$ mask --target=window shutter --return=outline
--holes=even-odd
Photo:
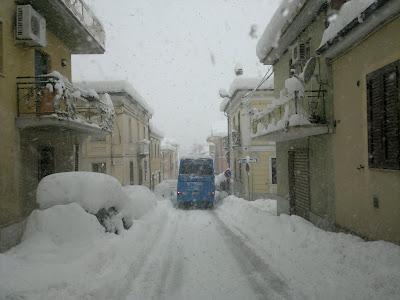
[[[400,169],[400,94],[399,84],[400,80],[399,75],[400,63],[397,61],[382,68],[372,73],[367,75],[368,133],[369,166],[373,168],[396,169]]]
[[[383,113],[383,100],[382,93],[383,89],[382,82],[379,76],[375,75],[370,75],[367,80],[368,96],[368,128],[369,163],[371,167],[382,167],[380,165],[384,158],[383,153],[382,135]]]
[[[384,95],[384,113],[385,117],[384,122],[384,139],[383,137],[385,160],[384,167],[391,169],[400,169],[400,124],[399,119],[400,115],[399,90],[399,69],[398,64],[391,64],[385,71],[383,75]]]

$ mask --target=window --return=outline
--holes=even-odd
[[[101,162],[97,163],[92,163],[92,171],[95,172],[102,173],[106,173],[106,163],[104,162]]]
[[[75,144],[74,147],[74,154],[75,158],[74,163],[74,171],[79,171],[79,144]]]
[[[134,166],[133,161],[130,161],[129,166],[130,181],[130,185],[134,185]]]
[[[399,77],[400,67],[400,61],[396,61],[367,75],[367,102],[368,108],[367,112],[368,122],[368,142],[369,166],[372,168],[391,169],[400,170],[400,102],[399,95],[400,81]]]
[[[4,74],[4,58],[3,41],[3,23],[0,18],[0,74]]]
[[[276,158],[271,158],[270,161],[270,169],[271,183],[273,184],[277,184],[277,173]]]

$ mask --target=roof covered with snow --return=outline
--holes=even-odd
[[[330,18],[330,22],[328,27],[324,32],[319,48],[317,50],[318,53],[324,53],[326,57],[330,58],[334,57],[359,41],[387,20],[389,20],[400,13],[400,1],[376,0],[351,0],[343,4],[338,13]]]
[[[232,82],[230,87],[229,92],[231,96],[236,92],[239,90],[251,90],[257,87],[259,83],[264,79],[260,77],[237,77]],[[257,90],[273,89],[274,85],[272,80],[266,80]]]
[[[153,114],[153,110],[148,104],[147,102],[140,94],[128,81],[122,80],[115,80],[113,81],[89,81],[77,82],[76,84],[81,87],[86,89],[90,88],[95,90],[99,94],[107,93],[111,94],[116,93],[126,93],[129,95],[146,110],[151,114]]]
[[[161,142],[161,148],[162,150],[166,150],[177,151],[178,145],[178,144],[171,140],[166,138],[164,138]]]
[[[284,31],[294,18],[303,5],[306,0],[283,0],[271,19],[260,39],[257,45],[256,51],[258,58],[263,62],[270,51],[278,46],[280,38]]]
[[[152,123],[150,122],[149,126],[150,128],[150,133],[153,137],[154,136],[161,138],[164,136],[164,133],[160,130]]]
[[[256,52],[260,61],[265,64],[273,64],[286,50],[295,40],[300,33],[308,26],[319,12],[323,4],[326,4],[327,0],[283,0],[271,19],[264,32],[257,44]]]

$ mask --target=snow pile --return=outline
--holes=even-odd
[[[258,57],[261,62],[263,62],[270,51],[274,48],[278,47],[281,36],[284,32],[283,31],[293,20],[297,13],[302,7],[306,1],[304,0],[283,0],[267,26],[258,43],[257,42],[256,52]]]
[[[41,180],[38,186],[36,198],[40,209],[46,209],[55,205],[74,203],[79,204],[82,208],[91,213],[95,214],[102,208],[107,208],[114,207],[121,211],[125,209],[129,200],[123,191],[121,185],[117,179],[106,174],[90,172],[65,172],[63,173],[57,173],[47,176]]]
[[[153,114],[153,111],[146,101],[133,87],[129,82],[122,80],[115,81],[87,81],[75,83],[79,86],[84,89],[94,89],[98,94],[111,93],[109,94],[116,93],[124,92],[129,95],[146,110],[151,114]]]
[[[360,24],[364,21],[361,18],[362,13],[370,6],[378,0],[350,0],[342,5],[337,15],[330,17],[330,22],[328,28],[324,31],[320,46],[320,47],[333,40],[338,34],[338,33],[354,20],[357,19]]]
[[[39,241],[46,241],[55,246],[63,246],[67,244],[87,243],[92,240],[104,234],[104,229],[99,223],[95,216],[86,212],[82,207],[75,203],[72,203],[67,205],[57,205],[44,210],[34,210],[28,219],[26,229],[24,233],[23,240],[33,244]]]
[[[124,186],[123,189],[126,194],[130,199],[129,205],[132,217],[135,219],[139,219],[153,209],[156,205],[158,199],[147,187],[143,186]]]
[[[224,173],[221,173],[215,176],[215,184],[216,188],[218,186],[221,186],[219,185],[227,180],[227,179]]]
[[[133,276],[139,272],[140,268],[148,257],[151,246],[157,242],[161,230],[166,218],[165,209],[158,209],[153,214],[149,214],[122,235],[106,235],[94,216],[86,212],[76,203],[64,205],[57,205],[42,211],[36,211],[28,218],[26,231],[22,243],[3,254],[0,252],[0,299],[30,299],[34,300],[55,299],[123,299],[131,286]]]
[[[304,219],[297,216],[291,216],[285,215],[275,216],[275,206],[271,201],[259,200],[251,202],[232,196],[223,199],[223,203],[215,210],[218,217],[238,235],[244,238],[262,259],[269,263],[272,272],[280,274],[288,280],[288,284],[295,293],[299,299],[398,299],[400,292],[400,247],[396,245],[382,241],[366,242],[359,238],[348,234],[327,232],[316,227]]]
[[[40,209],[46,209],[56,205],[61,205],[73,203],[77,203],[88,212],[95,215],[101,224],[105,227],[107,232],[121,233],[124,227],[126,229],[132,225],[132,218],[137,215],[136,209],[140,210],[142,207],[137,207],[131,203],[128,196],[124,192],[119,181],[115,178],[106,174],[90,172],[68,172],[64,173],[58,173],[47,176],[41,180],[38,186],[36,198]]]
[[[165,180],[155,186],[155,188],[154,193],[158,196],[164,198],[173,198],[176,196],[177,184],[177,180],[171,179],[169,180]]]

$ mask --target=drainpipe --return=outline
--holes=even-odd
[[[148,125],[148,135],[150,143],[149,144],[149,163],[148,161],[149,173],[150,188],[152,191],[152,177],[151,160],[151,132],[150,125]]]

